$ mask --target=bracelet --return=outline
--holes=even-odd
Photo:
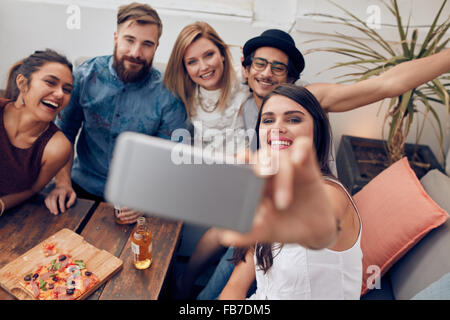
[[[1,217],[4,212],[5,210],[5,206],[6,207],[4,202],[0,197],[0,203],[1,207],[0,214]]]

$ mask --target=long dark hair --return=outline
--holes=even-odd
[[[54,62],[62,64],[68,67],[71,72],[72,72],[73,67],[66,57],[60,54],[55,51],[50,49],[47,49],[43,51],[36,51],[28,57],[15,63],[10,69],[7,80],[7,83],[3,97],[14,101],[18,98],[20,91],[16,83],[16,79],[19,74],[22,74],[26,79],[29,84],[31,80],[31,75],[37,71],[45,64],[50,62]]]
[[[265,104],[273,95],[280,95],[289,98],[302,106],[312,116],[314,124],[313,131],[313,141],[319,166],[323,175],[332,176],[328,163],[328,158],[332,139],[329,121],[326,114],[323,110],[320,104],[312,93],[304,87],[294,85],[294,84],[285,83],[278,86],[270,93],[264,97],[258,116],[256,128],[257,144],[257,148],[260,148],[259,134],[262,112]],[[269,270],[273,263],[273,256],[272,251],[273,245],[269,243],[257,243],[255,250],[257,264],[265,273]],[[245,261],[245,255],[249,248],[235,248],[231,261],[236,264],[240,261]]]

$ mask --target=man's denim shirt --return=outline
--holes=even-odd
[[[81,127],[81,130],[76,147],[76,156],[72,169],[72,179],[88,192],[103,197],[104,189],[116,139],[121,132],[128,131],[137,132],[170,140],[172,131],[179,128],[185,128],[187,116],[184,105],[170,93],[163,84],[161,73],[152,67],[150,74],[143,80],[133,83],[124,83],[119,79],[115,70],[112,65],[113,56],[100,56],[85,62],[74,71],[74,87],[70,101],[66,108],[61,111],[55,122],[73,144]]]

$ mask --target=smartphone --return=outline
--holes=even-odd
[[[142,134],[129,132],[124,132],[118,138],[116,143],[105,189],[105,197],[107,201],[137,210],[147,214],[152,214],[167,218],[180,220],[196,224],[231,229],[242,232],[250,231],[256,209],[260,201],[265,183],[264,179],[255,175],[250,165],[236,163],[235,157],[227,158],[220,154],[213,156],[208,155],[202,150],[192,146]]]

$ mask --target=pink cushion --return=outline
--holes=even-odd
[[[374,273],[373,266],[378,266],[380,270],[380,276],[384,275],[393,264],[397,261],[423,237],[431,230],[443,224],[448,219],[448,214],[435,203],[425,191],[410,166],[406,157],[387,168],[372,180],[360,191],[353,197],[361,215],[362,223],[361,247],[363,254],[363,282],[361,296],[369,291],[367,284],[373,283]]]

